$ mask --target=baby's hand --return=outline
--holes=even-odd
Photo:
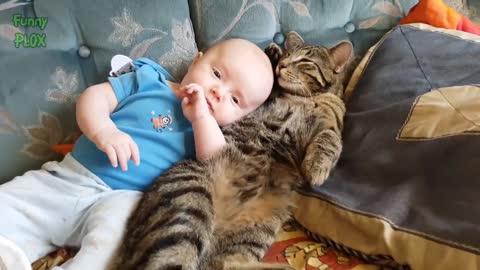
[[[185,116],[188,120],[192,123],[210,114],[209,107],[205,97],[204,92],[201,86],[197,84],[192,83],[182,87],[181,90],[186,92],[186,96],[182,100],[182,109]]]
[[[125,171],[128,169],[127,161],[131,159],[133,160],[134,164],[138,166],[140,162],[139,150],[137,145],[129,135],[121,131],[117,127],[109,126],[98,131],[92,140],[100,150],[106,153],[110,161],[112,166],[116,168],[119,162],[122,170]]]

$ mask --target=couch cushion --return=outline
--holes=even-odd
[[[218,0],[190,0],[191,11],[195,29],[197,43],[202,50],[219,40],[232,37],[239,37],[248,39],[263,47],[274,41],[280,44],[284,39],[284,34],[292,30],[296,31],[301,34],[307,42],[331,46],[342,40],[348,40],[353,43],[356,54],[360,56],[371,46],[387,31],[397,24],[400,20],[418,0],[387,1],[381,0],[364,0],[360,1],[352,0],[318,0],[314,1],[302,0],[244,0],[240,1]]]
[[[353,77],[347,90],[348,99],[344,133],[344,150],[337,166],[326,183],[320,187],[301,191],[299,198],[300,206],[296,216],[301,224],[313,232],[370,255],[382,254],[391,255],[401,264],[408,264],[414,269],[476,269],[480,262],[480,209],[477,205],[480,169],[480,127],[478,100],[480,96],[480,63],[475,56],[480,55],[480,36],[453,30],[445,30],[421,24],[400,26],[392,30],[362,62]]]
[[[197,51],[187,0],[157,0],[144,2],[126,1],[96,1],[92,0],[78,1],[33,0],[29,1],[5,1],[0,4],[0,71],[0,146],[2,152],[0,159],[0,184],[30,169],[36,169],[45,161],[59,157],[51,150],[51,146],[60,143],[71,142],[78,130],[74,118],[75,100],[79,93],[92,84],[106,81],[112,56],[116,54],[124,54],[134,58],[146,56],[158,61],[177,78],[181,78],[191,60]],[[19,25],[26,17],[34,18],[44,18],[48,20],[44,27]],[[19,42],[17,48],[14,42],[16,35],[21,36],[26,33],[29,44]],[[36,48],[24,48],[35,44]]]

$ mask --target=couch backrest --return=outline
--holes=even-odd
[[[203,49],[219,40],[234,37],[246,38],[263,47],[273,41],[281,43],[288,31],[295,30],[304,36],[307,42],[318,43],[329,46],[346,39],[353,43],[358,58],[388,30],[392,28],[417,0],[255,0],[153,0],[149,1],[39,0],[4,0],[0,6],[0,184],[30,169],[37,169],[45,161],[61,158],[52,149],[53,145],[72,142],[78,131],[75,121],[75,99],[87,86],[106,81],[111,57],[116,54],[124,54],[134,58],[145,56],[159,62],[178,79],[182,77],[198,48]]]
[[[363,55],[367,49],[380,39],[383,34],[397,24],[400,18],[404,16],[418,0],[393,0],[389,1],[369,0],[276,0],[189,0],[191,15],[195,30],[198,47],[202,50],[219,40],[227,38],[238,37],[249,39],[264,47],[274,40],[280,43],[284,38],[284,34],[292,30],[299,32],[307,42],[328,46],[332,46],[343,40],[348,40],[352,42],[357,56]]]

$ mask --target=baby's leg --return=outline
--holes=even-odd
[[[58,191],[52,188],[56,182],[55,176],[45,170],[38,170],[34,171],[30,171],[0,186],[0,235],[10,240],[24,252],[30,262],[32,262],[39,258],[56,249],[51,243],[50,238],[50,233],[54,227],[58,227],[58,220],[61,220],[60,214],[65,212],[61,209],[68,203]]]
[[[63,245],[65,241],[78,226],[80,220],[103,195],[113,191],[68,154],[62,162],[48,162],[42,166],[41,170],[30,171],[0,186],[0,235],[15,243],[26,255],[31,263],[32,262]]]
[[[81,247],[78,253],[70,260],[60,267],[53,268],[57,270],[63,269],[68,270],[105,269],[112,255],[120,243],[122,239],[127,220],[131,212],[135,207],[137,202],[140,198],[142,193],[137,191],[116,190],[101,198],[88,212],[85,216],[82,226],[79,226],[72,236],[72,245],[76,245],[75,242],[81,239]]]

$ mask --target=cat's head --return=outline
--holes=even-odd
[[[276,67],[275,71],[278,83],[285,92],[294,95],[307,97],[329,92],[341,97],[343,96],[345,77],[345,70],[348,63],[352,56],[353,48],[351,43],[344,41],[331,48],[327,48],[317,45],[307,45],[299,34],[293,31],[288,33],[286,40],[284,44],[284,49]]]

